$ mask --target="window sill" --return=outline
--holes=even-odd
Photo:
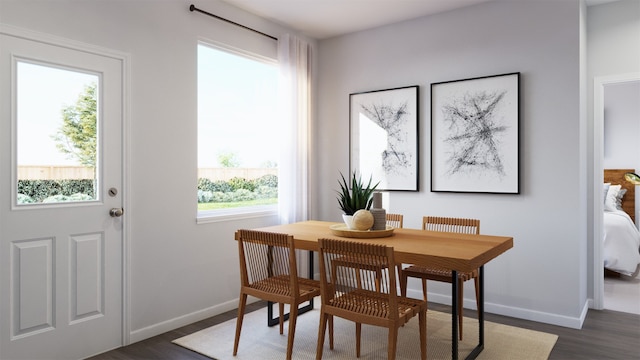
[[[269,205],[267,206],[261,206],[238,208],[234,209],[214,210],[198,211],[196,222],[198,224],[203,224],[219,222],[223,222],[231,220],[238,220],[263,217],[276,216],[278,215],[277,205]]]

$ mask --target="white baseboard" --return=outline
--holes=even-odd
[[[218,305],[207,308],[188,314],[164,321],[141,329],[133,330],[130,334],[130,343],[134,343],[175,329],[231,310],[237,309],[238,305],[238,299],[234,299]],[[252,303],[259,300],[249,296],[247,303]]]
[[[589,308],[586,301],[579,317],[572,317],[551,313],[496,304],[485,301],[485,312],[495,314],[560,326],[577,329],[581,328]],[[428,301],[446,305],[451,305],[451,296],[428,292]],[[468,309],[477,310],[475,299],[464,299],[464,308]],[[408,289],[408,296],[418,298],[422,298],[422,291],[416,290]]]
[[[135,330],[130,333],[130,343],[134,343],[175,329],[231,310],[237,309],[238,300],[234,299],[221,304],[168,320],[140,329]],[[487,302],[485,304],[485,312],[522,319],[577,329],[581,328],[589,308],[589,302],[587,300],[579,317],[570,317],[562,315],[506,306]],[[451,305],[451,296],[448,296],[436,293],[428,293],[428,301],[446,305]],[[465,299],[464,305],[465,309],[475,310],[476,306],[475,299]],[[408,289],[408,296],[418,298],[422,298],[422,292],[418,290]],[[248,303],[252,303],[260,300],[249,296]]]

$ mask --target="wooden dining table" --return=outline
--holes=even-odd
[[[421,265],[435,265],[452,271],[452,302],[457,299],[459,286],[457,272],[469,272],[479,268],[479,305],[478,314],[479,330],[478,345],[467,355],[465,359],[475,359],[484,348],[484,265],[513,247],[513,238],[508,236],[502,236],[467,234],[431,231],[419,229],[401,228],[393,229],[390,236],[382,237],[358,238],[337,236],[330,226],[341,224],[339,223],[314,220],[259,228],[255,230],[293,235],[295,248],[312,252],[319,251],[319,238],[328,238],[367,242],[385,245],[394,248],[394,256],[397,263],[401,263]],[[457,306],[452,303],[452,359],[458,359],[458,337]],[[310,276],[313,276],[313,256],[310,256]]]

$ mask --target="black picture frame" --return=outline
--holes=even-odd
[[[419,108],[419,85],[355,93],[349,94],[350,118],[350,173],[358,172],[366,183],[371,176],[373,184],[379,182],[377,190],[386,191],[418,191],[419,181],[419,147],[418,130]]]
[[[511,194],[520,194],[520,72],[435,83],[431,83],[431,192],[439,192]]]

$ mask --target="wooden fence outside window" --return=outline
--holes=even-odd
[[[18,166],[18,179],[23,180],[53,180],[76,179],[93,179],[95,175],[94,169],[81,166]],[[207,178],[213,181],[226,181],[233,178],[241,178],[249,180],[257,179],[265,175],[278,175],[277,168],[200,168],[198,171],[198,178]]]

